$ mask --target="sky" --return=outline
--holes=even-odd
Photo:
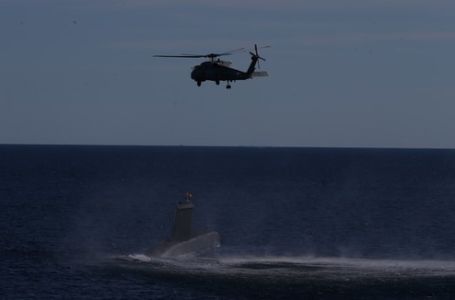
[[[350,147],[455,148],[455,1],[431,0],[317,0],[182,1],[170,0],[0,0],[0,144],[66,144],[133,145]],[[208,53],[225,51],[242,47],[252,48],[254,44],[270,46],[259,53],[267,59],[260,67],[269,73],[269,77],[235,82],[230,90],[206,81],[199,88],[190,77],[191,68],[203,61],[199,59],[158,59],[154,54]],[[246,71],[250,60],[248,53],[238,53],[228,57],[234,67]]]

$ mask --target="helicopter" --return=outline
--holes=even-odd
[[[190,76],[197,84],[200,87],[203,81],[214,81],[218,86],[222,80],[227,82],[226,88],[230,90],[231,86],[230,83],[239,80],[246,80],[255,77],[265,77],[269,74],[265,71],[255,71],[256,65],[260,68],[259,60],[265,61],[265,59],[258,54],[258,47],[255,43],[254,48],[254,52],[248,51],[251,56],[251,63],[246,71],[241,71],[230,67],[231,62],[222,60],[218,57],[230,55],[237,52],[244,51],[244,48],[237,49],[220,53],[213,53],[202,55],[189,54],[175,55],[154,55],[154,57],[169,58],[208,58],[208,61],[202,62],[201,64],[194,66]],[[262,46],[261,48],[267,48],[271,46]]]

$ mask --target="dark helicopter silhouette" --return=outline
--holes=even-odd
[[[231,63],[227,61],[222,61],[217,57],[230,55],[236,52],[243,51],[244,48],[237,49],[221,53],[212,53],[204,55],[183,54],[181,55],[154,55],[154,57],[177,58],[208,58],[209,60],[193,67],[193,71],[191,73],[191,77],[200,87],[202,82],[209,80],[210,81],[214,81],[218,86],[221,80],[227,82],[226,88],[229,89],[231,88],[230,82],[249,79],[256,77],[264,77],[269,75],[265,71],[259,72],[254,72],[257,64],[259,68],[259,60],[265,61],[265,59],[258,54],[258,48],[256,44],[254,46],[254,53],[250,51],[251,58],[251,62],[247,70],[248,71],[242,71],[229,67]],[[263,46],[262,48],[267,48],[271,46]]]

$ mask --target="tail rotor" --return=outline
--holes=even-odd
[[[262,57],[258,54],[258,48],[261,49],[265,48],[269,48],[272,47],[268,45],[259,47],[258,47],[256,43],[254,46],[254,53],[250,51],[249,52],[252,56],[257,58],[258,59],[257,64],[258,64],[258,68],[260,69],[260,65],[259,60],[266,61],[266,59]]]

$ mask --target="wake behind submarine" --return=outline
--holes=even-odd
[[[171,236],[167,239],[163,241],[156,247],[145,253],[149,256],[156,257],[169,257],[186,256],[209,257],[214,256],[216,248],[220,246],[220,237],[218,232],[213,231],[202,233],[194,232],[192,226],[192,211],[194,206],[191,200],[192,196],[191,192],[186,192],[185,199],[177,204],[175,218]]]

